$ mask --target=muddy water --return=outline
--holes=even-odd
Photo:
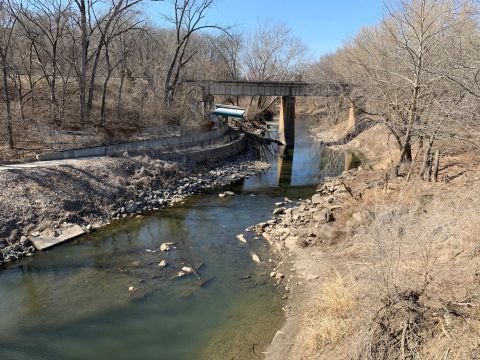
[[[352,161],[344,155],[326,150],[308,139],[308,123],[298,120],[296,150],[279,149],[278,155],[270,157],[272,170],[231,187],[238,195],[220,199],[217,193],[196,196],[181,207],[164,210],[153,216],[135,219],[102,230],[10,266],[0,274],[0,359],[250,359],[261,353],[283,322],[282,305],[283,292],[266,275],[270,270],[266,263],[271,254],[263,241],[253,239],[253,235],[247,235],[248,245],[241,244],[235,237],[248,226],[270,218],[274,203],[287,197],[294,199],[308,197],[325,176],[333,176],[343,171]],[[197,276],[177,278],[176,273],[185,265],[198,269]],[[167,254],[159,252],[162,242],[175,242],[176,249]],[[252,262],[251,252],[257,253],[265,263],[259,265]],[[167,260],[168,266],[164,268],[158,266],[160,260]]]

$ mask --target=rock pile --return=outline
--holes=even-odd
[[[264,237],[267,241],[279,251],[292,250],[296,247],[305,247],[314,244],[322,243],[332,239],[333,235],[333,224],[336,219],[336,212],[342,208],[344,202],[347,198],[355,196],[352,191],[344,181],[346,176],[351,176],[356,174],[356,170],[351,170],[335,178],[327,178],[324,183],[318,187],[316,193],[309,199],[297,203],[290,207],[288,203],[277,203],[271,219],[266,222],[258,224],[248,229]]]
[[[144,212],[156,211],[162,208],[183,202],[188,196],[224,186],[234,183],[242,179],[252,176],[268,169],[269,165],[266,163],[258,161],[249,161],[240,163],[232,163],[203,173],[198,172],[187,174],[182,178],[160,189],[154,190],[148,190],[140,188],[132,191],[131,198],[125,201],[115,210],[111,214],[111,218],[118,219],[131,217]],[[220,197],[234,196],[235,194],[230,191],[226,191],[219,194]]]
[[[132,218],[144,213],[148,213],[183,202],[188,196],[229,185],[247,177],[252,176],[267,170],[270,166],[268,163],[252,160],[256,155],[248,152],[244,155],[213,165],[207,165],[190,170],[180,170],[172,174],[157,174],[143,167],[139,169],[131,180],[125,179],[127,183],[124,194],[110,212],[106,209],[90,208],[90,216],[95,219],[90,224],[72,212],[70,222],[79,224],[87,232],[98,228],[109,223],[110,219],[121,219]],[[23,256],[33,254],[35,248],[30,240],[38,230],[53,230],[57,223],[53,220],[44,220],[41,224],[31,224],[15,231],[10,239],[0,239],[0,266],[4,263],[16,260]],[[232,192],[226,191],[224,196],[234,196]],[[165,181],[156,181],[165,177],[169,178]]]

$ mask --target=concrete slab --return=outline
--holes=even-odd
[[[86,233],[84,229],[76,224],[67,224],[58,229],[52,230],[47,230],[42,233],[37,237],[32,237],[31,240],[37,250],[45,250],[54,246],[58,245],[67,241],[73,239]]]

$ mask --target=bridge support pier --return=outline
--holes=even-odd
[[[210,111],[213,109],[214,105],[214,96],[212,95],[204,95],[202,101],[202,108],[204,115],[205,118],[207,118]]]
[[[356,123],[356,109],[354,104],[351,100],[349,103],[349,110],[348,125],[347,123],[348,129],[351,129],[355,127]]]
[[[279,126],[279,141],[285,145],[293,147],[295,143],[295,96],[283,96],[281,99],[280,113]]]
[[[285,146],[279,146],[278,152],[277,165],[277,181],[279,187],[286,187],[284,186],[290,187],[292,179],[293,166],[294,148]]]

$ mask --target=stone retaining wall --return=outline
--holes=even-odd
[[[146,149],[160,149],[164,151],[175,148],[184,147],[199,146],[203,144],[209,144],[223,137],[231,129],[227,126],[222,127],[205,133],[195,133],[187,135],[149,140],[145,140],[119,144],[100,146],[78,149],[49,153],[39,154],[36,156],[37,160],[57,160],[74,158],[100,156],[104,156],[122,153],[132,151],[138,151]],[[215,149],[207,149],[197,152],[199,153],[211,151]],[[180,156],[177,154],[172,155]]]

